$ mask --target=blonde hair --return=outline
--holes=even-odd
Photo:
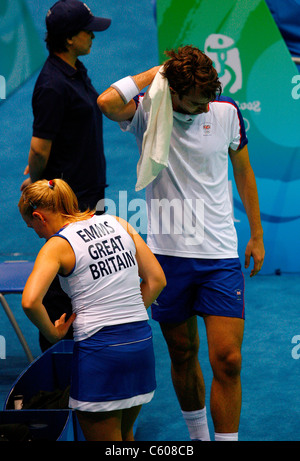
[[[30,218],[32,217],[32,213],[37,209],[50,211],[54,213],[58,213],[72,221],[76,221],[86,219],[90,217],[92,211],[88,209],[84,212],[80,212],[77,198],[70,186],[63,179],[45,180],[39,180],[27,186],[23,192],[19,201],[18,205],[21,215]]]

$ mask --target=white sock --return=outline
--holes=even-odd
[[[209,429],[208,428],[206,411],[206,407],[200,410],[192,411],[182,411],[183,417],[187,425],[189,433],[191,440],[210,441]]]
[[[215,433],[215,441],[238,441],[238,432],[234,433]]]

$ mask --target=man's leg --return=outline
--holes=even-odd
[[[169,350],[171,361],[171,374],[174,387],[180,406],[189,429],[191,438],[194,439],[209,440],[209,436],[206,417],[205,400],[205,386],[202,373],[198,359],[199,342],[199,338],[197,322],[197,317],[193,316],[183,323],[175,324],[161,323],[160,325]]]
[[[211,413],[214,424],[216,434],[220,434],[220,436],[216,435],[216,439],[220,438],[237,439],[239,425],[242,397],[240,376],[242,359],[241,354],[244,326],[244,319],[212,316],[211,316],[205,318],[210,361],[213,372],[213,378],[211,392]]]

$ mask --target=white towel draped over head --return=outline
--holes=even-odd
[[[170,140],[173,123],[173,113],[170,90],[168,84],[168,80],[161,75],[161,71],[164,67],[161,67],[147,91],[144,97],[143,104],[145,111],[149,112],[149,117],[147,127],[143,137],[142,152],[137,167],[137,182],[135,188],[136,191],[141,190],[154,180],[161,170],[168,165],[168,160]]]

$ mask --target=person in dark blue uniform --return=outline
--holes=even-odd
[[[47,35],[46,40],[49,55],[38,77],[33,93],[32,102],[34,121],[28,163],[25,173],[29,173],[29,177],[22,183],[21,191],[28,185],[40,179],[62,178],[71,186],[77,197],[80,210],[95,209],[98,201],[104,199],[106,183],[106,164],[103,148],[102,115],[97,103],[98,93],[92,84],[85,67],[78,57],[90,53],[95,31],[103,31],[110,26],[111,20],[94,16],[86,4],[77,0],[60,0],[51,7],[46,16]],[[44,299],[44,303],[50,317],[54,321],[64,312],[71,314],[70,300],[61,289],[58,279],[55,279]],[[40,335],[40,344],[43,351],[50,345]],[[68,337],[72,337],[71,330]]]
[[[90,53],[95,31],[105,30],[110,24],[110,19],[96,18],[85,4],[77,0],[59,0],[49,11],[46,18],[47,34],[46,40],[49,56],[44,65],[37,80],[33,93],[32,102],[34,119],[33,126],[33,134],[29,153],[28,168],[30,177],[22,184],[22,190],[30,183],[39,179],[57,177],[63,178],[73,189],[77,197],[81,209],[94,208],[99,200],[104,198],[104,190],[106,186],[106,166],[103,148],[102,115],[97,105],[97,99],[98,93],[93,86],[84,65],[79,61],[78,57]]]

